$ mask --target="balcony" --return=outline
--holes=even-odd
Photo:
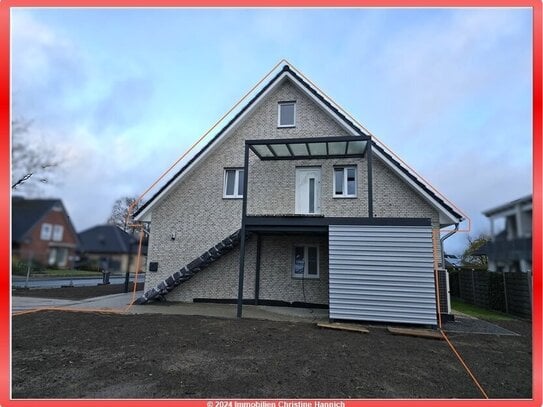
[[[481,254],[486,254],[490,261],[499,262],[508,262],[522,259],[531,261],[532,257],[532,237],[521,238],[510,240],[496,240],[488,243],[478,251]]]

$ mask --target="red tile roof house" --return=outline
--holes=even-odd
[[[304,304],[328,306],[330,319],[377,321],[437,325],[437,297],[444,315],[450,312],[446,271],[442,268],[440,228],[453,228],[463,220],[462,215],[389,153],[364,129],[354,123],[332,102],[290,66],[285,65],[233,119],[135,214],[135,219],[151,223],[148,254],[149,270],[140,304],[163,299],[175,301],[236,301],[240,317],[243,304]],[[435,282],[436,274],[440,275],[439,294]]]
[[[64,205],[60,199],[26,199],[15,195],[12,199],[12,257],[24,260],[30,259],[44,267],[69,268],[73,267],[78,241],[76,233]]]

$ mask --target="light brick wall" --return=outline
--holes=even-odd
[[[148,262],[159,262],[158,272],[147,272],[145,289],[152,288],[166,277],[179,269],[241,226],[241,200],[223,199],[224,167],[243,167],[244,143],[246,139],[278,138],[292,138],[316,136],[348,135],[345,131],[302,92],[288,81],[278,86],[256,109],[247,116],[242,124],[225,140],[207,156],[206,160],[185,174],[183,181],[177,186],[153,208]],[[277,128],[278,102],[286,100],[296,100],[297,124],[295,128]],[[251,161],[251,168],[258,159],[252,154]],[[173,242],[170,238],[172,231],[178,236]]]
[[[195,298],[206,298],[233,299],[237,298],[238,294],[239,260],[239,247],[224,255],[217,261],[198,273],[192,278],[168,294],[168,301],[174,301],[190,302]],[[256,243],[256,236],[251,236],[246,243],[246,248],[244,282],[244,298],[254,298],[255,275],[256,265],[255,261]]]
[[[289,302],[302,302],[322,304],[328,304],[328,237],[311,235],[289,235],[285,236],[263,236],[262,241],[260,283],[260,293],[259,298],[263,300],[279,300]],[[292,277],[294,250],[294,245],[317,245],[319,254],[319,279],[301,279]]]
[[[368,217],[367,180],[367,162],[365,158],[350,158],[348,159],[313,160],[263,161],[258,161],[250,165],[249,176],[248,206],[247,211],[249,215],[272,215],[295,214],[295,199],[296,167],[319,167],[321,171],[321,213],[325,216]],[[358,199],[333,197],[333,169],[334,165],[357,165],[357,195]],[[274,190],[280,193],[269,193]]]
[[[427,218],[432,219],[433,224],[439,224],[439,219],[438,212],[425,201],[414,189],[401,179],[384,163],[379,159],[376,156],[372,163],[373,179],[374,216],[379,217],[404,217]]]
[[[236,230],[241,226],[241,199],[223,199],[224,167],[243,167],[244,140],[248,139],[310,137],[348,135],[343,129],[297,88],[286,82],[269,95],[220,146],[212,150],[205,160],[185,175],[183,181],[153,208],[148,262],[159,262],[158,272],[147,272],[145,290],[151,288]],[[250,153],[248,214],[294,214],[295,190],[295,166],[321,166],[321,212],[326,216],[367,217],[367,163],[365,158],[350,159],[291,161],[261,161]],[[262,243],[261,276],[261,298],[289,301],[303,301],[301,281],[291,278],[292,247],[296,243],[306,241],[306,237],[287,236],[279,238],[265,237]],[[438,214],[411,188],[374,156],[373,165],[374,211],[377,217],[427,217],[432,219],[434,227],[438,227]],[[169,294],[170,300],[187,301],[200,297],[237,298],[239,252],[237,248]],[[358,199],[332,198],[333,167],[337,165],[356,164],[358,169]],[[316,237],[320,247],[321,278],[317,281],[304,280],[304,288],[307,302],[328,303],[328,254],[326,237]],[[286,100],[297,100],[297,119],[295,128],[277,128],[277,103]],[[255,239],[254,235],[247,244],[245,298],[254,298]],[[172,241],[170,237],[173,231],[177,238]]]
[[[261,261],[259,299],[264,300],[276,300],[289,302],[304,301],[309,303],[328,304],[328,243],[327,236],[302,235],[296,236],[263,236],[261,244]],[[177,289],[168,294],[168,300],[173,301],[191,302],[194,298],[203,298],[236,299],[238,294],[239,258],[239,248],[224,256],[218,261],[196,275]],[[319,279],[304,279],[292,278],[292,269],[294,250],[294,245],[317,245],[319,249]],[[256,236],[252,235],[247,243],[246,250],[244,281],[244,299],[254,299],[255,291],[256,259]]]

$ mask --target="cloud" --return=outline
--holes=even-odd
[[[425,18],[420,18],[421,11],[397,11],[393,20],[387,13],[375,16],[381,20],[374,32],[381,33],[381,38],[373,38],[370,43],[353,40],[350,48],[344,49],[343,60],[349,60],[349,55],[367,54],[360,75],[351,85],[359,95],[372,94],[372,99],[362,99],[359,105],[378,117],[370,128],[389,130],[388,122],[381,117],[394,117],[395,131],[402,130],[404,134],[417,134],[438,121],[470,99],[479,99],[481,108],[485,110],[484,100],[480,100],[481,95],[499,98],[509,91],[511,84],[525,88],[530,87],[531,68],[529,31],[523,24],[530,21],[530,10],[492,9],[456,9],[441,14],[437,11],[426,11]],[[390,24],[387,30],[383,24]],[[413,23],[408,22],[414,16]]]
[[[147,110],[153,98],[154,84],[145,74],[129,67],[125,71],[111,70],[110,66],[101,65],[99,60],[91,58],[84,50],[57,27],[48,26],[26,11],[15,11],[12,20],[12,56],[14,97],[13,108],[14,117],[32,121],[27,136],[29,144],[38,145],[45,143],[61,157],[58,173],[51,185],[46,185],[41,189],[45,195],[59,197],[65,200],[76,226],[88,227],[97,222],[104,222],[115,199],[121,196],[137,194],[148,180],[147,175],[138,173],[138,165],[147,160],[146,151],[136,140],[148,140],[150,136],[142,125],[147,118]],[[26,193],[22,187],[19,192]]]
[[[94,112],[91,117],[93,129],[98,132],[106,130],[113,130],[126,129],[136,125],[143,120],[147,108],[151,103],[151,99],[153,92],[153,85],[151,80],[144,77],[126,77],[115,81],[110,85],[107,95],[95,103]]]
[[[29,14],[23,11],[13,12],[12,25],[12,75],[14,94],[14,113],[29,117],[48,114],[62,114],[63,109],[68,106],[66,99],[79,89],[80,85],[87,80],[87,72],[84,65],[84,58],[77,48],[68,39],[36,20]]]
[[[62,179],[62,185],[52,191],[64,199],[77,230],[83,229],[106,221],[114,201],[121,196],[130,196],[137,195],[141,190],[142,184],[151,183],[150,175],[141,164],[141,157],[137,156],[130,133],[123,134],[108,143],[106,149],[103,142],[92,136],[87,128],[82,127],[74,130],[74,138],[78,142],[66,144],[62,149],[64,175]]]

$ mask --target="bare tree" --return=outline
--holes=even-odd
[[[31,139],[29,132],[31,125],[31,121],[20,119],[16,119],[12,121],[12,189],[30,192],[36,192],[41,190],[39,183],[45,184],[50,182],[53,177],[58,171],[58,167],[60,160],[57,152],[49,146]]]
[[[138,210],[145,202],[142,200],[138,202],[136,197],[124,197],[116,200],[114,204],[110,215],[107,221],[108,224],[112,224],[117,226],[126,232],[133,233],[135,230],[133,216],[134,212]],[[129,213],[130,207],[132,210],[130,214]]]

